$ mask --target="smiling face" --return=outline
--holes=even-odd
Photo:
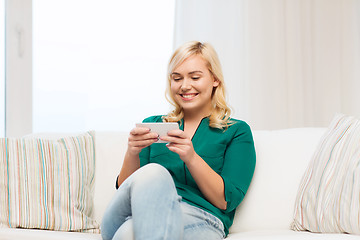
[[[190,113],[196,113],[205,116],[210,114],[212,106],[212,95],[214,87],[217,87],[219,83],[217,79],[216,81],[207,66],[207,62],[199,55],[193,55],[186,59],[177,67],[174,70],[171,74],[170,83],[170,88],[173,99],[177,102],[184,111],[185,114]]]

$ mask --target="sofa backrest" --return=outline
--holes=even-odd
[[[257,161],[255,173],[251,185],[245,198],[238,208],[235,217],[233,226],[230,228],[230,232],[234,232],[267,229],[288,229],[292,220],[293,209],[299,183],[312,156],[325,130],[324,128],[300,128],[296,129],[288,129],[272,131],[254,131],[253,133],[257,157]],[[115,191],[115,179],[120,170],[125,152],[127,148],[128,133],[118,132],[95,132],[96,169],[96,173],[94,202],[95,206],[95,218],[100,223],[104,212]]]
[[[253,131],[257,160],[254,176],[250,187],[243,201],[237,209],[233,225],[230,229],[230,232],[237,232],[274,229],[272,230],[289,229],[293,218],[293,213],[295,201],[299,185],[303,175],[322,136],[325,132],[326,128],[296,128],[271,131]]]
[[[127,147],[128,133],[120,132],[103,132],[95,132],[95,155],[96,161],[94,199],[94,216],[97,222],[100,223],[104,212],[112,197],[116,191],[115,186],[116,178],[120,171],[124,157]]]

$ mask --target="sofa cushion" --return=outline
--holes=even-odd
[[[256,230],[258,231],[253,231],[237,233],[230,234],[225,240],[357,240],[360,238],[356,235],[342,234],[322,234],[307,232],[300,232],[289,230]]]
[[[33,228],[69,231],[76,231],[98,229],[98,225],[91,217],[93,210],[93,192],[95,165],[94,138],[90,133],[85,133],[75,136],[62,138],[55,140],[40,138],[0,138],[0,192],[5,194],[0,194],[0,222],[10,227]]]
[[[292,228],[296,230],[308,230],[314,232],[341,233],[342,232],[349,233],[360,234],[359,214],[360,210],[359,206],[360,202],[360,120],[353,117],[339,114],[335,116],[316,151],[314,156],[307,169],[301,183],[297,197]]]
[[[92,233],[73,232],[55,231],[48,230],[28,229],[24,229],[4,228],[0,228],[0,240],[8,240],[12,239],[17,240],[102,240],[101,235]]]

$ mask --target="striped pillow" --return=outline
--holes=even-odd
[[[312,232],[333,233],[347,233],[360,234],[360,210],[359,206],[360,202],[360,120],[350,116],[341,115],[337,115],[333,120],[326,134],[324,135],[302,180],[297,197],[294,213],[294,220],[292,224],[292,229],[297,230],[307,230]]]
[[[67,137],[56,140],[37,138],[0,138],[0,224],[12,227],[45,229],[65,231],[72,231],[95,230],[99,228],[98,224],[91,218],[93,210],[93,201],[92,197],[93,191],[95,166],[94,145],[94,140],[91,132],[72,137]]]

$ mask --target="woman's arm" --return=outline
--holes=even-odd
[[[208,201],[218,208],[225,211],[227,207],[227,203],[225,199],[224,190],[224,183],[222,177],[213,170],[200,156],[196,154],[193,160],[186,163],[186,165],[199,188],[202,193]]]
[[[132,129],[129,136],[128,141],[128,148],[124,158],[123,164],[117,179],[118,187],[135,171],[140,168],[140,161],[139,154],[142,149],[150,145],[158,140],[158,135],[155,133],[151,133],[149,128],[143,128],[137,127]]]
[[[176,130],[168,132],[168,136],[161,137],[160,139],[171,142],[167,146],[170,150],[178,154],[180,158],[184,161],[200,190],[207,200],[219,209],[226,210],[227,206],[227,202],[225,201],[224,188],[224,183],[222,177],[213,170],[195,151],[193,147],[192,142],[186,135],[183,131],[179,130]]]
[[[123,164],[117,179],[117,186],[119,186],[134,172],[139,168],[140,168],[140,163],[139,154],[132,155],[127,151],[124,158]]]

